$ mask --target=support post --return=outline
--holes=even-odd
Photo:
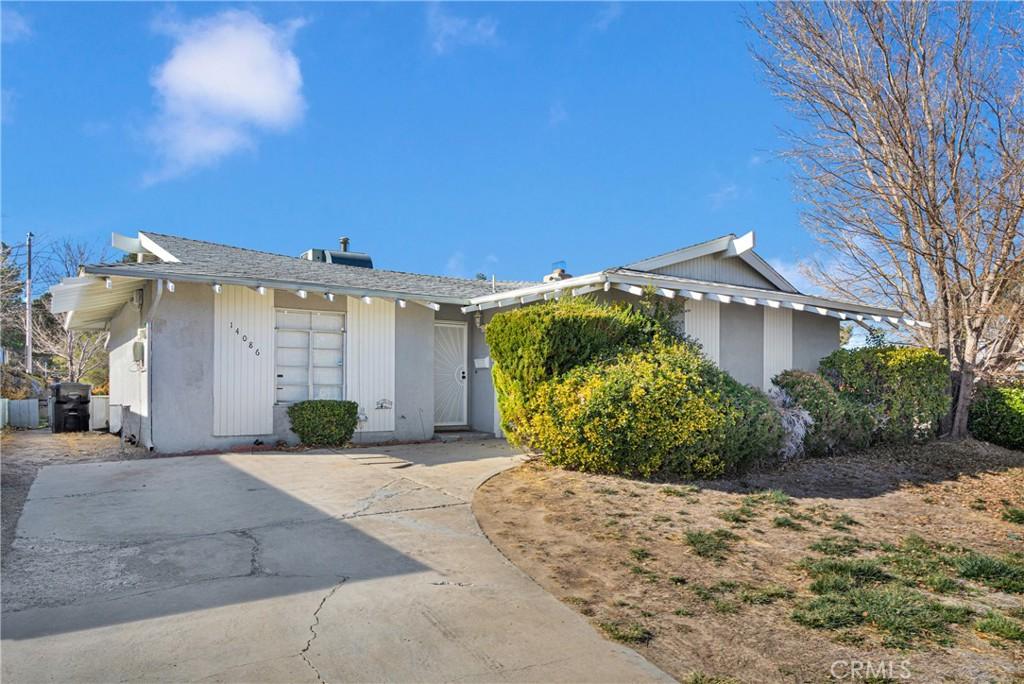
[[[25,329],[26,371],[30,376],[33,372],[33,350],[32,327],[32,244],[33,232],[27,232],[27,261],[25,290],[26,302]]]

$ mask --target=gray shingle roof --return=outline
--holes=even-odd
[[[178,259],[180,263],[166,262],[101,264],[85,266],[86,273],[128,275],[146,278],[190,278],[252,281],[272,287],[277,283],[308,285],[310,289],[339,290],[364,290],[408,295],[412,297],[467,301],[472,297],[525,287],[537,283],[498,281],[493,290],[491,281],[486,281],[331,264],[175,236],[144,232],[147,237]]]

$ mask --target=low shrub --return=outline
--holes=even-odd
[[[529,430],[532,400],[541,384],[558,377],[574,368],[609,358],[622,349],[646,345],[663,330],[657,320],[625,305],[611,306],[599,304],[589,298],[579,297],[539,303],[496,314],[485,328],[486,338],[495,366],[492,372],[502,419],[502,428],[512,443],[527,447],[531,441]]]
[[[1024,385],[999,387],[983,386],[976,391],[969,413],[969,430],[974,437],[1012,449],[1024,450]]]
[[[763,393],[739,384],[703,357],[697,346],[688,342],[659,340],[642,349],[623,353],[609,362],[576,368],[558,379],[540,385],[530,421],[531,446],[543,452],[551,464],[589,472],[650,477],[656,474],[680,477],[715,477],[738,468],[757,457],[773,454],[781,442],[781,426],[777,413]]]
[[[310,400],[296,403],[288,407],[287,411],[291,422],[291,430],[299,436],[302,444],[310,446],[343,446],[349,442],[355,430],[358,420],[358,404],[351,401],[325,400]]]
[[[826,456],[868,446],[876,422],[868,407],[857,404],[853,399],[842,397],[821,375],[801,370],[787,370],[774,377],[772,382],[786,393],[793,402],[810,415],[812,422],[805,430],[803,440],[804,452],[811,456]]]
[[[878,420],[875,436],[882,441],[899,443],[926,440],[936,435],[941,417],[948,412],[950,404],[950,379],[948,361],[933,350],[909,347],[883,346],[852,349],[839,349],[822,360],[818,369],[824,377],[838,392],[840,397],[852,400],[858,404],[868,407]]]

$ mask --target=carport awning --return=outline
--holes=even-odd
[[[144,283],[144,279],[121,277],[100,278],[93,276],[81,276],[72,278],[66,278],[49,290],[52,296],[50,307],[52,313],[70,313],[65,325],[68,329],[79,330],[105,330],[110,320]]]

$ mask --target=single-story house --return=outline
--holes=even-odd
[[[652,286],[659,295],[684,302],[682,329],[701,342],[708,356],[742,382],[765,388],[773,375],[787,368],[815,369],[820,359],[838,347],[841,321],[898,326],[926,325],[899,311],[803,295],[754,251],[754,234],[729,235],[625,265],[574,277],[558,272],[538,282],[485,281],[375,269],[369,256],[348,251],[346,238],[338,251],[314,249],[293,257],[149,232],[130,237],[114,234],[112,245],[130,255],[124,262],[82,266],[79,276],[51,287],[53,312],[67,312],[70,329],[107,331],[110,360],[110,427],[143,445],[167,452],[213,449],[255,442],[295,441],[286,412],[289,404],[309,398],[350,399],[360,406],[356,441],[425,440],[439,430],[464,429],[501,434],[484,328],[494,312],[547,299],[591,294],[607,300],[630,300]]]

